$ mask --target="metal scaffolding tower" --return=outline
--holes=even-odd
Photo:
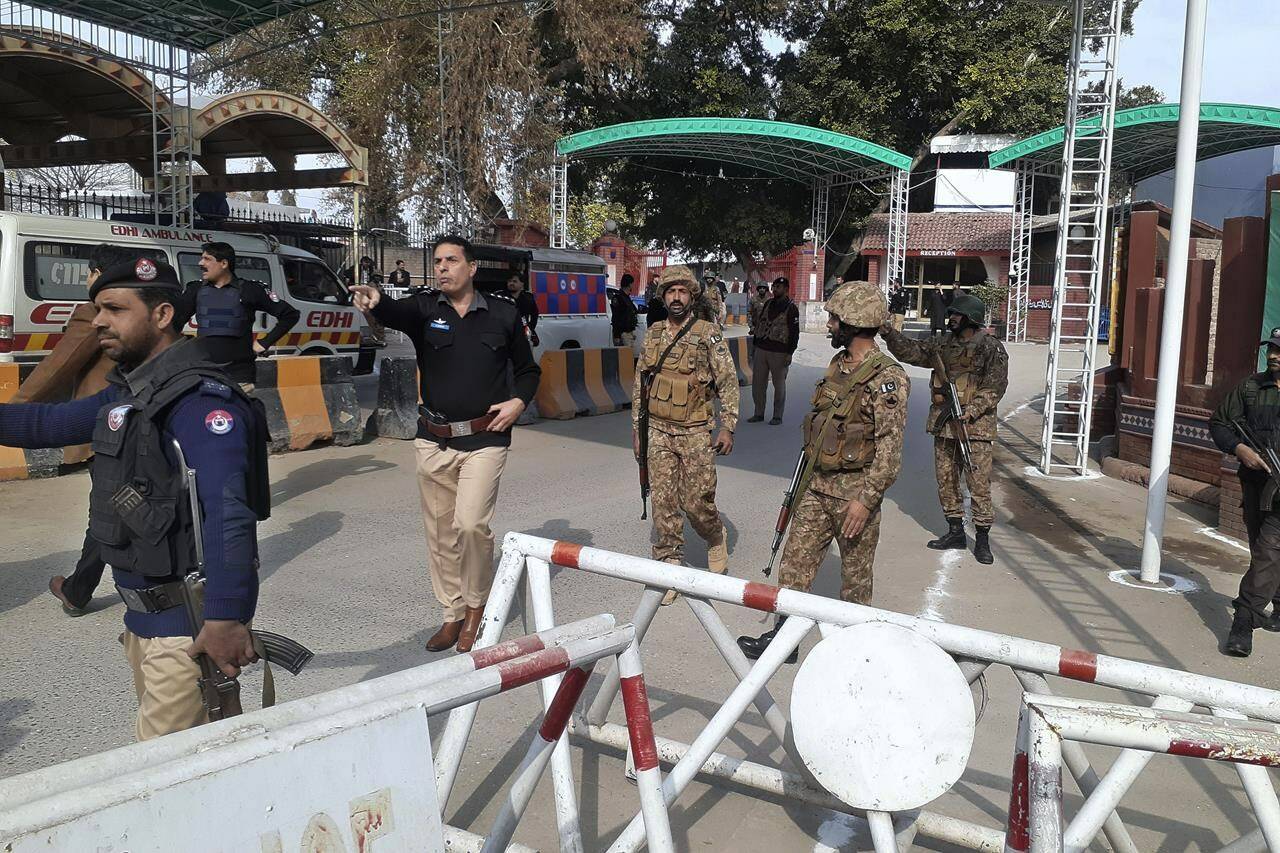
[[[1017,164],[1012,219],[1009,276],[1009,287],[1006,304],[1006,341],[1020,343],[1026,342],[1031,264],[1031,238],[1032,234],[1035,172],[1029,163],[1021,161]]]
[[[550,199],[551,227],[550,238],[551,248],[567,249],[568,189],[567,184],[568,163],[567,158],[558,155],[554,159]]]
[[[813,241],[813,256],[815,269],[829,238],[828,222],[829,214],[829,199],[832,180],[829,175],[815,179],[812,189],[811,216],[811,228],[814,234]],[[815,279],[806,291],[802,283],[797,282],[806,299],[811,300],[821,299],[824,294],[824,282]]]
[[[904,283],[907,241],[908,213],[909,170],[903,169],[894,172],[891,179],[890,198],[886,259],[888,274],[886,278],[886,291],[896,283]]]
[[[176,227],[191,228],[194,202],[193,185],[194,133],[191,104],[190,53],[171,45],[157,45],[158,49],[166,55],[169,71],[152,74],[151,102],[152,136],[156,143],[152,146],[153,206],[156,224],[171,224]]]
[[[455,13],[450,9],[437,12],[438,123],[439,141],[438,166],[439,191],[435,214],[436,234],[460,234],[466,237],[472,236],[474,229],[461,166],[461,144],[456,135],[450,131],[446,108],[449,76],[453,60],[445,43],[453,34],[455,23]]]
[[[1051,344],[1047,369],[1043,428],[1041,470],[1048,475],[1062,468],[1079,475],[1087,471],[1089,434],[1092,416],[1092,390],[1106,254],[1106,226],[1110,187],[1110,168],[1117,88],[1116,56],[1120,32],[1121,0],[1075,0],[1075,21],[1069,75],[1069,97],[1062,165],[1062,186],[1051,327]]]

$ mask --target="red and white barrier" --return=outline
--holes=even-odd
[[[637,647],[641,646],[664,589],[679,591],[740,683],[691,745],[655,736],[658,760],[673,767],[662,787],[663,801],[670,804],[697,774],[809,803],[825,805],[868,819],[877,850],[888,850],[893,829],[899,846],[918,833],[980,851],[1029,851],[1035,838],[1030,815],[1032,740],[1029,731],[1023,737],[1009,824],[997,829],[927,811],[893,820],[846,807],[799,775],[730,757],[714,751],[752,702],[785,745],[787,718],[766,690],[767,680],[816,623],[824,632],[867,622],[886,622],[906,627],[936,644],[956,659],[970,684],[992,665],[1009,666],[1027,689],[1048,693],[1045,676],[1052,675],[1156,697],[1153,713],[1200,705],[1280,722],[1280,692],[1268,689],[986,631],[942,623],[702,571],[513,532],[505,538],[502,561],[486,613],[486,629],[505,623],[515,591],[528,568],[534,612],[551,613],[550,588],[536,579],[549,563],[644,586],[634,620]],[[1056,760],[1065,763],[1086,795],[1084,808],[1058,836],[1089,845],[1100,828],[1117,853],[1137,852],[1114,807],[1145,764],[1137,747],[1124,754],[1103,778],[1094,771],[1079,744],[1065,739]],[[787,615],[788,621],[760,660],[751,664],[737,648],[709,601]],[[605,719],[621,688],[618,669],[609,670],[585,717],[572,718],[568,730],[573,739],[611,748],[627,743],[634,762],[636,750],[622,730]],[[456,772],[475,712],[462,708],[451,715],[437,757],[442,779]],[[639,850],[647,827],[638,813],[610,850]],[[1036,781],[1043,788],[1053,788],[1050,756],[1042,755]],[[1256,775],[1246,782],[1246,791],[1264,792]],[[1251,849],[1253,835],[1246,835],[1238,849]],[[574,839],[562,836],[562,846],[571,850]],[[1254,806],[1261,821],[1270,820],[1264,810]],[[482,640],[494,642],[496,631]]]

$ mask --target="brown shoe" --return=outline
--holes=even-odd
[[[467,607],[465,617],[457,643],[457,650],[461,653],[470,652],[481,628],[484,610],[483,606],[478,608]]]
[[[78,606],[72,603],[67,597],[63,591],[63,586],[67,577],[59,575],[50,579],[48,586],[50,593],[53,595],[61,602],[64,613],[70,616],[76,617],[81,616],[88,612],[87,608]]]
[[[446,650],[453,647],[458,641],[463,625],[463,620],[445,622],[441,627],[426,643],[426,650],[430,652],[437,652]]]

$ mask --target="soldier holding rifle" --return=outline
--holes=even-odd
[[[881,499],[899,474],[910,381],[901,366],[877,347],[874,336],[887,319],[887,303],[879,288],[867,282],[847,282],[838,288],[827,303],[829,336],[833,347],[839,349],[815,391],[811,409],[803,424],[804,445],[775,534],[774,557],[789,519],[792,526],[781,561],[780,580],[783,587],[807,591],[832,541],[837,541],[842,561],[842,600],[859,603],[869,603],[872,593],[872,566],[879,533]],[[786,618],[781,616],[773,629],[758,637],[740,637],[737,644],[751,660],[760,657]],[[771,572],[773,556],[764,574]]]
[[[99,545],[127,609],[122,640],[132,671],[139,705],[135,732],[140,741],[239,713],[239,669],[262,656],[273,657],[249,629],[258,598],[256,522],[269,514],[270,495],[266,469],[267,435],[262,410],[193,343],[183,339],[176,325],[183,292],[171,266],[141,257],[104,270],[88,293],[97,310],[93,322],[102,351],[117,363],[103,392],[68,403],[0,405],[0,443],[14,447],[55,447],[93,442],[90,534]],[[270,637],[290,647],[294,658],[281,662],[298,669],[311,654],[284,638]]]
[[[1280,605],[1276,601],[1280,594],[1280,511],[1277,507],[1277,488],[1280,484],[1280,464],[1277,460],[1276,448],[1280,442],[1280,328],[1275,328],[1261,345],[1266,347],[1266,370],[1246,378],[1225,397],[1210,421],[1211,434],[1218,448],[1240,460],[1239,474],[1242,490],[1242,510],[1248,535],[1251,559],[1234,602],[1235,613],[1223,651],[1228,655],[1247,658],[1252,652],[1252,631],[1257,627],[1280,632]]]
[[[976,533],[973,554],[980,563],[993,563],[988,537],[995,518],[990,485],[993,444],[997,429],[996,409],[1008,385],[1008,356],[1002,344],[984,331],[985,307],[977,297],[962,293],[946,308],[949,333],[937,339],[913,340],[887,324],[881,331],[891,353],[905,363],[933,368],[931,405],[926,430],[935,436],[935,464],[940,500],[948,526],[948,532],[926,544],[933,550],[967,549],[961,479],[965,480],[969,490]]]

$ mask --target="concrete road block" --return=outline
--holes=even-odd
[[[542,376],[535,399],[540,418],[569,419],[579,415],[592,415],[610,413],[630,406],[632,386],[635,374],[635,355],[629,347],[618,348],[553,350],[543,354],[541,361]]]
[[[405,440],[415,438],[417,431],[420,389],[416,359],[412,357],[382,358],[379,375],[377,407],[369,419],[368,430],[372,435]]]
[[[752,383],[752,364],[753,346],[750,338],[743,336],[742,337],[726,338],[725,342],[728,347],[737,372],[738,384],[744,386]]]
[[[62,448],[44,449],[25,449],[0,446],[0,481],[56,477],[63,460]],[[8,402],[16,395],[21,381],[33,366],[14,363],[2,363],[0,367],[0,403]]]
[[[255,396],[262,400],[267,413],[272,452],[304,449],[319,441],[331,441],[340,447],[355,444],[364,438],[356,389],[352,380],[350,359],[339,356],[299,356],[258,360]]]

